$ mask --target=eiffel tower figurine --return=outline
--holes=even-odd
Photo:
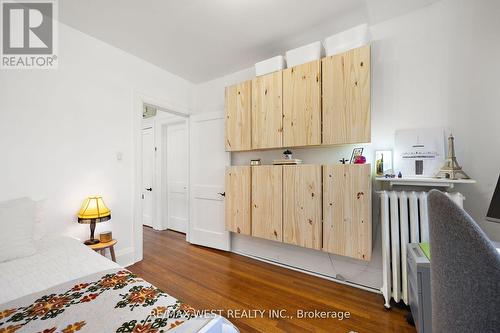
[[[440,170],[434,177],[437,178],[442,178],[454,180],[461,179],[469,179],[470,177],[463,171],[461,167],[458,163],[456,159],[454,145],[454,138],[451,133],[448,139],[448,157],[445,161],[444,165]]]

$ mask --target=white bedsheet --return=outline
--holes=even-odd
[[[76,279],[102,271],[122,267],[117,264],[95,252],[77,240],[69,237],[58,236],[56,237],[47,237],[35,242],[37,251],[35,255],[6,262],[0,264],[0,305],[18,298]],[[173,330],[177,332],[220,333],[236,333],[240,332],[227,319],[218,316],[208,321],[200,317],[187,322]],[[203,326],[200,330],[199,320]]]
[[[2,263],[0,263],[0,304],[2,304],[29,294],[41,291],[53,286],[75,279],[80,278],[101,271],[120,267],[119,265],[93,251],[77,240],[69,237],[59,236],[55,237],[47,237],[35,242],[37,253],[31,256]]]

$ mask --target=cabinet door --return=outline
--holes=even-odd
[[[345,165],[329,165],[323,166],[323,247],[324,251],[367,261],[371,259],[372,242],[371,199],[371,193],[370,164],[361,165],[347,164]]]
[[[296,146],[317,145],[321,144],[321,62],[318,60],[284,70],[283,73],[283,145],[287,147]]]
[[[231,166],[226,169],[225,184],[225,216],[226,230],[247,235],[251,234],[251,166]]]
[[[256,166],[252,167],[252,208],[251,212],[252,230],[252,236],[278,241],[282,241],[282,166],[268,166]]]
[[[370,46],[363,47],[348,51],[344,53],[322,59],[322,143],[327,144],[340,144],[364,142],[371,142],[370,98],[371,94],[370,81]]]
[[[282,147],[282,71],[277,72],[258,77],[252,80],[252,147],[253,149]]]
[[[226,151],[251,150],[251,80],[242,83],[227,87],[225,91],[225,143]]]
[[[320,250],[322,243],[322,192],[321,165],[300,165],[298,166],[283,166],[283,241],[287,243],[314,249]]]

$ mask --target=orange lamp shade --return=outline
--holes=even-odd
[[[105,204],[101,196],[90,196],[85,199],[78,214],[78,223],[84,223],[84,224],[105,222],[111,219],[111,212],[109,208]]]

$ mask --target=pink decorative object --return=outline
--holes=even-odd
[[[360,155],[359,156],[355,156],[354,160],[354,164],[365,164],[366,162],[366,158],[364,156]]]

